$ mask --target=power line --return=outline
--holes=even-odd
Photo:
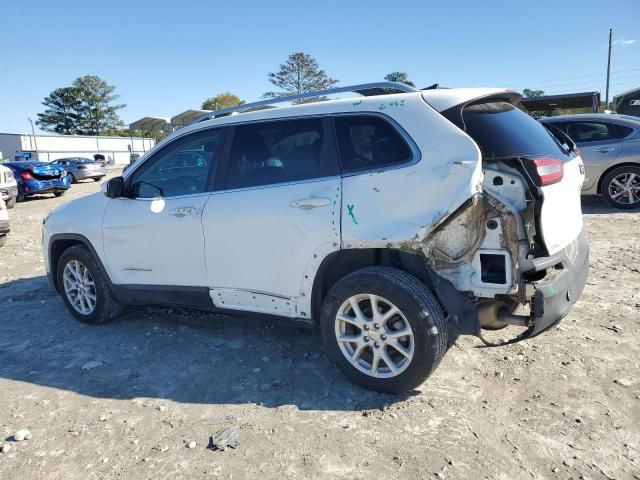
[[[551,79],[547,79],[535,81],[536,80],[527,82],[527,84],[534,84],[538,85],[550,83],[558,81],[570,80],[578,78],[595,77],[604,77],[607,75],[604,73],[597,73],[593,74],[581,75]],[[640,71],[640,68],[631,68],[633,69],[628,69],[613,71],[610,73],[622,73],[634,71]],[[517,83],[518,86],[526,84],[524,83]]]

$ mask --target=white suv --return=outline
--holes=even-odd
[[[407,391],[424,381],[459,334],[481,335],[481,328],[495,329],[514,324],[527,329],[513,341],[535,335],[561,320],[581,294],[588,272],[588,250],[579,201],[585,168],[571,141],[556,130],[550,132],[519,108],[520,94],[505,89],[449,89],[420,91],[394,82],[354,86],[250,104],[214,112],[169,136],[124,173],[103,185],[103,191],[68,203],[55,210],[44,222],[44,255],[50,279],[73,315],[81,321],[96,324],[117,317],[124,305],[153,303],[228,312],[253,312],[319,323],[328,353],[348,378],[367,388],[389,392]],[[328,95],[353,91],[363,96],[327,100]],[[297,105],[263,109],[258,107],[293,100]],[[320,97],[325,101],[304,102],[308,97]]]

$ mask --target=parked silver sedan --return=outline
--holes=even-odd
[[[93,160],[88,158],[80,157],[71,157],[58,159],[50,163],[63,166],[67,172],[71,179],[72,183],[82,180],[88,179],[92,179],[97,182],[107,175],[107,173],[103,162]]]
[[[574,141],[581,153],[585,166],[585,179],[582,190],[583,194],[600,194],[611,205],[617,208],[626,209],[640,208],[640,117],[611,114],[577,114],[544,118],[540,120],[543,124],[557,127]]]

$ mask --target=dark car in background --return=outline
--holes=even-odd
[[[606,114],[576,114],[543,118],[539,120],[545,125],[556,127],[571,138],[577,145],[585,166],[586,175],[582,190],[583,194],[600,194],[611,205],[617,208],[626,209],[640,208],[640,118],[626,115]]]
[[[69,176],[72,183],[82,180],[91,179],[97,182],[106,176],[105,163],[87,158],[81,157],[70,157],[54,160],[51,164],[60,166],[64,168]]]
[[[68,189],[71,182],[64,167],[44,162],[10,162],[2,164],[12,170],[18,186],[18,195],[17,200],[20,201],[26,197],[38,194],[52,193],[57,197],[62,196]]]

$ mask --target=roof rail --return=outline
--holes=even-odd
[[[363,96],[371,96],[388,94],[393,93],[403,93],[418,92],[419,90],[411,86],[397,82],[375,82],[362,84],[308,92],[302,94],[280,97],[271,98],[246,104],[239,105],[209,112],[195,119],[192,123],[196,123],[219,117],[225,116],[235,113],[239,113],[256,110],[260,107],[268,108],[270,105],[326,96],[339,93],[348,92],[352,92],[357,93]]]

